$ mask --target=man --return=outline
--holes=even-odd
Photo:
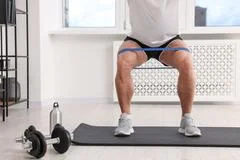
[[[177,89],[181,104],[182,112],[182,116],[178,132],[187,136],[200,136],[202,131],[195,125],[191,114],[195,90],[196,76],[193,68],[192,55],[186,51],[180,50],[178,51],[152,51],[148,52],[140,51],[129,51],[119,54],[118,53],[117,66],[117,72],[115,80],[118,98],[121,110],[121,114],[118,126],[114,132],[114,136],[128,136],[135,132],[132,125],[130,104],[134,92],[133,88],[133,84],[131,76],[131,70],[135,67],[141,65],[151,58],[155,58],[165,65],[173,66],[178,70],[179,74]],[[158,47],[163,48],[167,47],[172,48],[188,48],[178,33],[178,0],[128,0],[131,23],[132,30],[131,34],[127,36],[120,48],[120,50],[127,48],[145,48]]]

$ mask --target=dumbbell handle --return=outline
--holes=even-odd
[[[57,144],[60,143],[60,138],[56,137],[58,138],[48,139],[45,141],[47,145]],[[32,150],[32,142],[31,142],[27,140],[23,145],[23,148],[29,152]]]
[[[47,135],[45,138],[47,144],[50,143],[54,142],[58,143],[60,143],[55,140],[58,139],[59,141],[59,138],[53,138],[52,140],[51,136]],[[27,142],[27,138],[24,136],[16,138],[16,143],[23,143],[23,144]]]
[[[27,138],[24,136],[16,138],[15,142],[16,140],[16,143],[26,143],[27,142]],[[53,139],[51,137],[51,135],[45,135],[45,139],[47,143],[47,140]],[[71,139],[73,139],[73,133],[69,134],[71,135]]]
[[[46,142],[47,145],[56,144],[60,143],[60,138],[56,137],[58,138],[47,139]]]
[[[24,136],[20,136],[22,137],[19,137],[15,139],[16,143],[25,143],[27,140],[28,139]]]
[[[46,140],[51,139],[51,135],[45,135],[45,138]],[[73,136],[74,138],[73,134],[74,133],[70,133],[71,140],[73,140]]]
[[[25,143],[27,140],[28,139],[24,136],[20,136],[22,137],[19,137],[15,139],[16,143]],[[51,135],[46,135],[45,138],[45,140],[51,139]]]

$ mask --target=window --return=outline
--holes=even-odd
[[[65,28],[76,28],[84,33],[88,31],[92,33],[103,33],[104,31],[108,32],[109,31],[113,33],[123,33],[128,32],[132,29],[129,23],[129,13],[127,4],[127,0],[62,0],[65,2],[64,23]],[[236,6],[240,6],[240,0],[211,0],[211,2],[208,0],[179,0],[179,29],[181,34],[188,33],[192,34],[201,33],[240,33],[240,9]]]
[[[201,26],[216,27],[236,26],[240,26],[240,11],[238,6],[240,6],[240,1],[238,0],[214,0],[208,1],[210,0],[196,0],[195,13],[195,26],[197,27]]]
[[[179,16],[180,24],[180,30],[182,34],[227,34],[240,33],[240,11],[237,6],[240,4],[240,0],[210,0],[212,1],[206,0],[184,0],[182,1],[180,0],[180,12]]]
[[[70,27],[91,28],[114,28],[118,27],[117,24],[117,13],[116,0],[65,0],[65,27]]]

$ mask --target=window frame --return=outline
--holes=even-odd
[[[67,27],[65,23],[67,9],[66,7],[68,0],[62,0],[62,29],[51,33],[52,34],[60,34],[58,33],[65,34],[98,34],[105,35],[103,34],[109,35],[111,34],[116,35],[120,35],[129,33],[131,30],[129,13],[128,8],[127,0],[116,0],[116,27],[112,28],[105,27],[103,28],[94,28],[86,27],[88,28],[78,27]],[[231,34],[240,33],[240,26],[224,27],[195,27],[195,10],[196,0],[179,0],[179,30],[180,34]]]
[[[179,30],[180,34],[223,34],[240,33],[240,26],[218,27],[195,27],[195,10],[196,0],[179,0]],[[127,3],[125,4],[126,18],[126,30],[129,32],[131,30],[129,22],[129,17]]]
[[[196,0],[186,0],[186,11],[185,17],[179,17],[180,22],[181,20],[185,21],[185,26],[180,27],[180,33],[184,34],[221,34],[236,33],[240,33],[240,26],[219,27],[211,27],[213,26],[207,27],[196,27],[195,24],[195,12]],[[181,15],[181,14],[182,13],[178,14]],[[180,5],[179,7],[181,7]]]
[[[94,34],[101,33],[121,33],[124,31],[125,25],[125,1],[119,0],[115,0],[115,11],[116,9],[115,18],[115,27],[71,27],[67,26],[67,22],[66,24],[68,18],[65,16],[67,16],[68,8],[68,4],[69,0],[63,0],[62,3],[63,1],[62,8],[63,6],[62,19],[62,29],[63,27],[65,31],[71,31],[71,30],[75,32],[88,34],[88,33],[92,32]]]

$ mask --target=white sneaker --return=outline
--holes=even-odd
[[[118,127],[115,129],[114,134],[116,136],[130,136],[133,132],[134,134],[134,130],[132,126],[132,122],[130,118],[123,118],[121,117],[118,121]]]
[[[185,136],[192,137],[197,136],[201,136],[201,132],[199,128],[195,125],[193,118],[188,114],[185,114],[182,118],[181,120],[180,127],[178,130],[178,132],[185,135]]]

